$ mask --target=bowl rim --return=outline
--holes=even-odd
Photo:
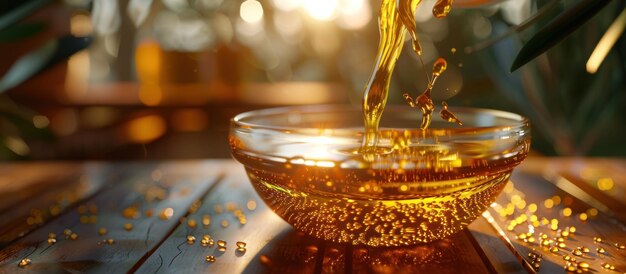
[[[239,128],[260,129],[282,131],[286,131],[295,130],[299,131],[318,129],[311,127],[302,127],[267,125],[263,125],[251,122],[243,121],[246,119],[252,117],[286,114],[296,112],[303,113],[326,112],[339,110],[342,111],[361,111],[360,107],[348,104],[320,104],[318,105],[304,105],[277,107],[247,111],[236,115],[231,119],[231,128]],[[463,126],[460,128],[428,128],[426,129],[412,128],[407,130],[417,130],[427,133],[436,131],[447,130],[457,132],[464,132],[476,130],[495,130],[512,131],[531,126],[528,117],[507,111],[483,108],[463,107],[449,107],[449,109],[456,113],[464,113],[471,114],[486,113],[496,117],[507,119],[512,121],[511,125],[487,126]],[[407,111],[408,107],[396,105],[386,106],[384,114],[390,111],[402,112]],[[381,130],[406,130],[406,128],[381,127]],[[344,128],[334,128],[339,130]]]

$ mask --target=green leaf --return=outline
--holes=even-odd
[[[521,49],[511,67],[510,71],[513,72],[549,49],[562,40],[590,19],[612,0],[583,0],[578,3],[558,16],[535,34]]]
[[[13,27],[5,29],[0,31],[0,43],[5,42],[9,42],[22,39],[31,36],[44,30],[47,28],[47,25],[41,22],[37,22],[35,23],[28,23],[17,25]]]
[[[52,0],[32,0],[24,2],[25,3],[1,16],[0,17],[0,31],[16,23],[22,19],[50,2]]]
[[[0,80],[0,94],[7,90],[12,88],[24,82],[43,70],[55,64],[68,58],[77,52],[86,48],[91,44],[92,37],[76,37],[71,35],[67,35],[58,39],[54,39],[49,41],[39,48],[21,57],[17,60]]]

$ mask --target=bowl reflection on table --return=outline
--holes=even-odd
[[[461,108],[452,109],[463,122],[463,126],[447,123],[437,117],[427,130],[418,129],[419,115],[413,109],[388,107],[383,116],[375,156],[359,154],[363,133],[362,111],[358,108],[347,106],[306,106],[269,109],[243,113],[233,118],[229,140],[233,156],[243,164],[256,191],[271,209],[298,230],[315,237],[335,242],[374,246],[398,246],[429,242],[449,236],[463,229],[489,207],[503,188],[515,166],[522,162],[528,152],[530,144],[529,122],[524,118],[515,114],[492,110]]]

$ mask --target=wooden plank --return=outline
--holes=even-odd
[[[626,271],[626,250],[613,247],[614,242],[620,245],[626,245],[626,227],[617,220],[601,212],[594,216],[595,212],[591,206],[565,192],[542,177],[521,172],[515,172],[511,179],[513,184],[508,186],[489,211],[492,218],[491,223],[497,230],[509,240],[517,255],[523,258],[529,265],[533,265],[529,253],[533,252],[542,255],[541,270],[547,273],[563,273],[563,267],[566,263],[562,257],[566,255],[576,258],[578,262],[583,261],[589,263],[593,271],[601,270],[603,264],[607,263],[616,267],[617,271],[622,272]],[[575,227],[576,231],[563,239],[566,246],[551,253],[550,248],[556,245],[559,232],[552,229],[551,225],[553,219],[558,220],[557,229],[563,230],[569,227]],[[532,231],[534,242],[524,242],[521,238],[516,240],[516,235]],[[591,251],[580,256],[573,254],[578,247],[587,247]],[[545,247],[541,245],[540,232],[548,236],[549,246]],[[602,248],[606,250],[605,254],[597,253],[595,248]],[[601,237],[604,242],[598,243],[593,241],[594,237]],[[588,219],[580,220],[581,213],[587,214]],[[513,220],[518,218],[519,224],[511,226]],[[531,219],[538,219],[539,224],[533,225]]]
[[[212,191],[202,199],[201,205],[196,212],[189,215],[188,220],[193,220],[198,224],[194,229],[187,224],[179,225],[171,236],[138,268],[137,273],[168,273],[172,272],[189,273],[252,273],[267,272],[284,273],[290,270],[309,273],[312,268],[311,263],[316,260],[308,258],[317,254],[297,252],[301,248],[306,249],[314,240],[295,233],[292,228],[276,215],[261,201],[252,188],[241,166],[236,164],[227,170],[229,176]],[[202,236],[209,234],[216,244],[204,248],[201,244]],[[237,209],[241,209],[246,217],[246,224],[240,224],[239,220],[232,213]],[[225,240],[228,248],[223,253],[217,249],[217,240]],[[242,241],[246,243],[246,252],[236,252],[236,241]],[[210,224],[206,227],[201,224],[204,215],[210,216]],[[190,234],[196,238],[196,242],[191,245],[187,244],[187,238]],[[216,262],[210,263],[204,259],[209,255],[216,256]],[[228,226],[224,227],[221,221],[228,221]],[[300,262],[303,257],[305,262]]]
[[[496,273],[518,274],[527,273],[527,270],[522,266],[523,260],[521,257],[516,257],[505,242],[506,241],[488,222],[483,216],[469,225],[468,229],[488,260],[494,269]]]
[[[106,189],[79,207],[62,215],[6,248],[0,252],[0,272],[12,273],[17,271],[30,273],[83,272],[101,273],[106,272],[118,273],[128,271],[146,254],[158,246],[177,224],[180,218],[186,215],[190,204],[203,195],[218,178],[224,162],[216,161],[208,162],[183,162],[156,166],[152,163],[144,164],[126,164],[132,172],[122,180],[110,188]],[[70,229],[79,236],[77,240],[66,239],[63,235],[63,229]],[[48,246],[47,240],[49,232],[57,233],[57,243]],[[93,216],[97,218],[94,224],[80,222],[83,216]],[[17,263],[24,258],[32,259],[31,264],[21,269]],[[163,219],[159,216],[161,212],[169,212],[171,217]],[[102,226],[108,230],[106,235],[99,235],[99,230]],[[114,244],[101,243],[107,239],[114,239]],[[131,230],[124,229],[127,223],[134,225]],[[136,210],[124,210],[130,207]]]
[[[29,164],[15,165],[6,177],[2,177],[4,193],[0,197],[4,210],[0,210],[0,248],[4,247],[50,220],[63,213],[70,208],[98,192],[105,186],[107,180],[113,180],[123,169],[113,166],[105,166],[95,163],[80,165],[76,164],[30,163]],[[5,185],[18,185],[12,187]]]

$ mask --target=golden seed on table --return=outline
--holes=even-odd
[[[107,244],[111,245],[115,243],[114,239],[108,239],[106,240]]]
[[[252,200],[250,200],[247,202],[247,206],[248,210],[255,210],[257,206],[256,201]]]
[[[202,237],[203,241],[205,238],[207,241],[211,239],[211,236],[208,234],[204,234]]]
[[[587,247],[584,247],[580,248],[581,251],[585,253],[589,253],[590,251],[591,250]]]
[[[548,237],[548,235],[546,234],[540,233],[541,240],[542,239],[547,239]]]
[[[558,237],[557,240],[557,242],[561,243],[565,241],[566,240],[562,237]]]
[[[225,228],[228,227],[229,223],[227,220],[222,220],[221,222],[221,226]]]
[[[560,235],[563,237],[567,237],[569,236],[569,232],[568,230],[565,230],[561,231]]]
[[[586,262],[579,262],[578,265],[579,268],[587,268],[587,270],[590,266],[590,264]]]
[[[202,218],[202,223],[205,228],[209,226],[210,225],[210,221],[211,221],[210,215],[203,215]]]
[[[239,248],[244,248],[246,247],[246,243],[242,241],[238,241],[237,243],[236,241],[236,246]]]
[[[124,224],[124,229],[128,231],[132,230],[133,229],[133,225],[131,223],[128,223]]]
[[[241,248],[237,248],[236,251],[242,253],[246,252],[246,248],[242,247]]]
[[[559,248],[555,246],[554,246],[550,248],[550,252],[554,253],[558,253],[559,252]]]
[[[187,243],[190,245],[194,244],[196,240],[196,238],[194,236],[190,235],[188,236],[187,237]]]
[[[209,256],[206,256],[205,260],[207,261],[205,262],[209,262],[212,263],[216,261],[216,257],[211,255],[207,255]]]
[[[74,240],[78,239],[78,235],[76,233],[72,233],[70,236],[71,241],[72,240]]]
[[[227,242],[223,240],[218,240],[217,245],[219,246],[217,247],[225,248],[227,244]]]
[[[583,222],[587,220],[588,218],[587,214],[585,213],[580,213],[578,216],[580,221],[584,221]]]
[[[606,252],[604,248],[600,247],[598,247],[597,249],[596,247],[596,252],[599,254],[605,254]]]
[[[47,240],[48,244],[52,245],[52,244],[56,243],[57,240],[54,238],[50,238]]]
[[[48,238],[56,238],[56,234],[51,232],[48,234]]]
[[[168,220],[173,216],[174,212],[175,211],[171,208],[165,208],[160,212],[159,217],[160,218],[163,220]]]
[[[576,267],[572,265],[567,266],[565,267],[566,271],[571,272],[576,272]]]
[[[574,226],[570,226],[572,227],[569,227],[569,232],[571,233],[575,233],[576,232],[576,228]]]
[[[541,245],[546,247],[550,245],[550,240],[544,239],[546,240],[543,240],[541,241]]]
[[[197,224],[196,220],[194,219],[190,219],[187,221],[187,225],[191,228],[195,228]]]
[[[526,239],[526,237],[527,237],[525,233],[522,233],[518,234],[516,238],[520,239],[524,240],[522,239]]]
[[[603,241],[601,237],[594,237],[593,239],[595,243],[601,243]]]
[[[102,235],[106,235],[107,233],[107,229],[103,227],[101,227],[100,229],[99,227],[98,234],[102,236]]]
[[[85,224],[89,222],[89,217],[85,215],[79,217],[81,218],[79,219],[81,223]]]
[[[565,248],[566,246],[567,245],[563,242],[559,242],[557,246],[560,248]]]
[[[89,223],[93,224],[97,222],[97,216],[93,215],[89,217]]]
[[[23,267],[27,266],[31,264],[31,260],[27,258],[25,258],[19,261],[18,266]]]
[[[72,234],[72,231],[69,229],[64,229],[63,234],[66,236],[68,236]]]
[[[572,251],[572,255],[573,254],[577,256],[582,256],[583,254],[583,252],[581,250],[577,249],[576,249]]]

